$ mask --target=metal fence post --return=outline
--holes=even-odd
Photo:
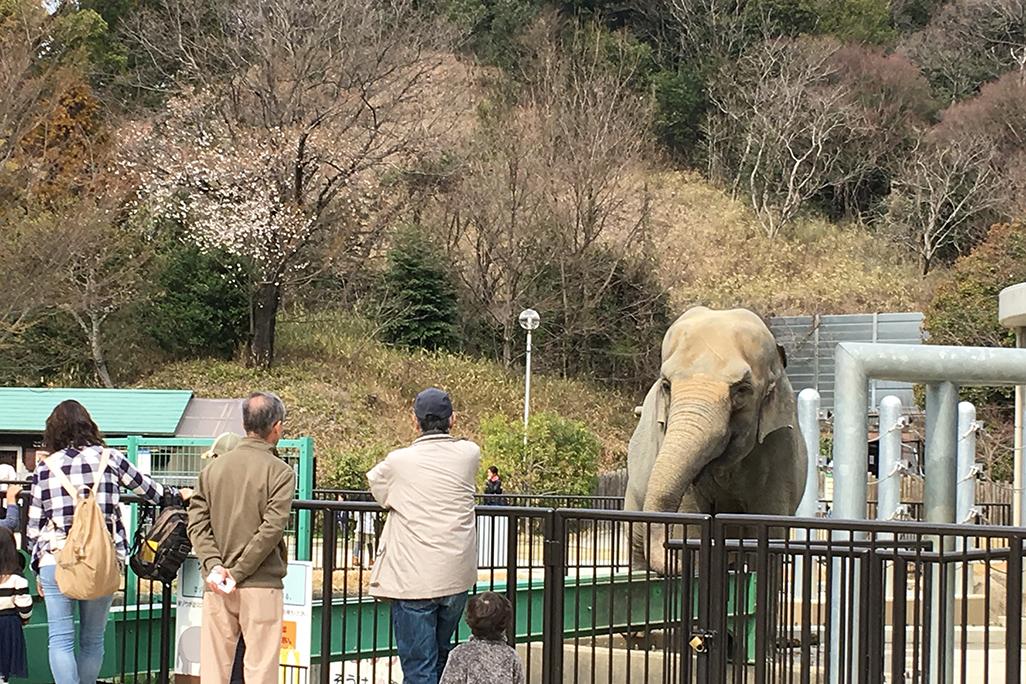
[[[1024,537],[1020,534],[1011,535],[1009,546],[1011,550],[1009,554],[1006,594],[1008,603],[1006,609],[1006,614],[1008,618],[1006,630],[1006,682],[1021,682],[1022,662],[1022,631],[1023,565]]]
[[[559,510],[550,510],[545,518],[544,565],[544,604],[542,660],[543,671],[542,684],[563,684],[563,639],[564,623],[563,612],[565,581],[565,521]]]
[[[311,499],[313,495],[314,474],[313,469],[314,442],[312,437],[305,437],[300,440],[299,451],[297,494],[300,499]],[[311,561],[312,555],[311,545],[312,539],[310,524],[311,511],[307,510],[300,510],[297,517],[297,544],[296,548],[297,560]]]
[[[959,402],[958,407],[957,478],[956,487],[956,512],[955,521],[959,523],[967,523],[972,521],[975,505],[976,473],[975,467],[976,453],[976,435],[978,427],[975,406],[969,402]],[[971,548],[971,539],[959,539],[966,544],[960,544],[960,548],[967,545]]]
[[[805,491],[798,507],[796,515],[802,518],[812,518],[816,516],[819,508],[819,459],[821,434],[819,416],[821,401],[819,391],[807,387],[798,394],[798,417],[799,427],[805,444],[807,455],[807,465]],[[795,558],[795,581],[797,586],[801,586],[803,576],[806,569],[802,558]],[[795,538],[806,543],[809,538],[809,532],[805,527],[795,531]]]
[[[333,620],[333,585],[337,547],[335,510],[327,509],[323,511],[322,566],[323,577],[322,582],[321,626],[320,643],[320,674],[319,681],[323,684],[330,684],[331,680],[330,668]],[[341,636],[345,644],[345,634]],[[311,513],[305,510],[300,513]]]
[[[128,509],[128,525],[126,531],[127,537],[126,541],[130,550],[133,543],[135,534],[139,523],[138,504],[129,504]],[[141,436],[127,436],[125,443],[125,456],[133,466],[139,466],[138,457],[139,445]],[[139,602],[138,577],[127,564],[125,570],[126,577],[125,592],[125,600],[127,605],[129,595],[134,595]],[[144,474],[150,475],[148,467]]]
[[[881,398],[879,409],[879,446],[877,504],[877,520],[884,521],[895,520],[901,503],[900,499],[901,473],[900,469],[902,441],[902,404],[898,397],[890,395]]]
[[[171,644],[175,637],[174,622],[172,618],[172,586],[170,582],[162,584],[160,631],[159,661],[158,684],[169,684],[171,668]]]
[[[926,478],[924,492],[925,521],[936,523],[955,523],[958,422],[958,388],[953,382],[927,384],[926,407]],[[938,580],[934,583],[931,600],[933,618],[930,628],[930,655],[929,684],[951,684],[954,674],[954,615],[955,573],[943,563],[946,553],[954,548],[952,537],[937,535],[934,550],[941,557],[936,566]]]

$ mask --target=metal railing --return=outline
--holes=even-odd
[[[472,590],[505,593],[515,608],[508,636],[523,660],[530,684],[714,682],[957,682],[1022,681],[1023,546],[1026,532],[1023,528],[720,515],[655,514],[595,509],[483,505],[478,507],[478,582]],[[388,604],[370,598],[368,588],[384,511],[372,502],[340,500],[296,500],[294,510],[311,516],[309,547],[314,550],[311,668],[289,672],[287,682],[391,682],[399,672]],[[119,595],[111,618],[113,663],[103,674],[121,681],[169,681],[175,620],[172,588],[140,582]],[[666,570],[661,576],[642,567],[641,556],[660,559]],[[32,639],[33,665],[45,662],[44,639]],[[651,548],[652,537],[671,539],[663,548]],[[460,625],[456,640],[467,639],[467,627]],[[291,544],[292,557],[304,545]]]

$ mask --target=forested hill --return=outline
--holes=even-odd
[[[179,364],[273,374],[281,327],[299,320],[347,320],[395,349],[442,351],[520,371],[524,344],[516,315],[529,306],[541,312],[536,370],[549,377],[578,378],[627,393],[629,405],[653,376],[659,341],[670,319],[692,303],[749,307],[764,315],[926,308],[935,339],[979,341],[978,330],[951,308],[952,292],[971,293],[986,321],[994,288],[1018,276],[1016,261],[997,275],[963,263],[975,250],[1001,255],[1018,234],[1026,199],[1026,0],[260,0],[86,0],[43,4],[35,0],[0,0],[0,283],[0,375],[6,384],[134,384],[154,375],[170,383]]]

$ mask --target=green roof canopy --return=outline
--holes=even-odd
[[[51,388],[0,388],[0,433],[42,433],[48,416],[56,405],[67,399],[75,399],[84,405],[102,432],[108,435],[128,435],[173,436],[192,395],[190,390],[138,390]]]

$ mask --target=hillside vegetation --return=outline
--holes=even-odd
[[[227,0],[0,0],[0,301],[0,383],[23,385],[129,385],[147,382],[221,395],[271,384],[295,405],[297,430],[315,433],[337,481],[349,480],[359,464],[411,435],[400,410],[417,386],[437,381],[469,397],[468,431],[491,429],[489,444],[516,445],[511,422],[483,420],[490,410],[517,416],[525,342],[516,316],[529,306],[542,314],[535,340],[540,409],[552,404],[541,428],[569,450],[590,463],[596,442],[573,417],[600,434],[605,466],[622,456],[632,405],[657,374],[659,341],[675,316],[693,304],[749,307],[763,316],[915,309],[940,312],[948,330],[979,327],[963,307],[933,306],[934,292],[991,292],[1006,280],[955,266],[985,247],[991,225],[1020,227],[1026,204],[1026,0],[263,0],[246,4]]]
[[[854,225],[839,228],[819,217],[797,219],[793,234],[771,240],[761,232],[750,209],[695,174],[654,174],[653,241],[660,256],[660,279],[669,290],[674,311],[679,313],[698,303],[719,308],[742,306],[770,316],[915,310],[923,303],[925,282],[917,278],[914,264],[897,253],[892,243]]]
[[[148,388],[191,388],[199,397],[216,398],[244,396],[255,389],[274,391],[282,397],[288,407],[287,436],[312,435],[318,458],[318,482],[322,485],[362,485],[361,473],[389,450],[416,438],[411,417],[412,398],[424,387],[439,386],[451,393],[458,416],[456,434],[481,441],[480,422],[496,415],[519,419],[523,405],[523,375],[495,363],[446,353],[406,352],[387,347],[374,340],[371,328],[350,317],[335,315],[286,320],[281,329],[281,359],[272,372],[250,369],[240,363],[214,360],[196,360],[169,364],[139,384]],[[623,465],[627,440],[634,424],[634,399],[625,393],[584,381],[541,376],[532,381],[532,412],[548,411],[583,422],[602,442],[602,454],[599,469]]]

